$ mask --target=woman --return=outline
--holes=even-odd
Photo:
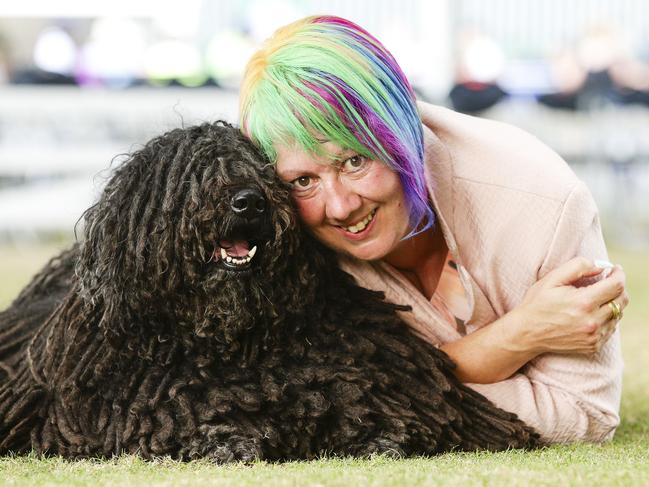
[[[413,91],[395,60],[375,38],[355,24],[334,16],[305,17],[277,31],[249,61],[242,85],[240,107],[242,129],[275,163],[280,178],[292,184],[294,198],[302,221],[317,238],[341,254],[341,264],[365,286],[384,291],[388,299],[414,307],[402,317],[421,337],[440,346],[458,364],[457,375],[502,408],[515,412],[550,442],[601,441],[611,438],[617,425],[621,385],[621,355],[616,323],[628,301],[621,267],[608,268],[608,278],[592,259],[607,259],[595,205],[587,189],[558,156],[528,134],[515,128],[415,102]]]

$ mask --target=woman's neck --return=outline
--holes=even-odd
[[[448,252],[448,248],[440,226],[438,222],[435,226],[407,240],[402,241],[395,250],[386,256],[383,260],[403,273],[406,278],[430,300],[438,284]]]

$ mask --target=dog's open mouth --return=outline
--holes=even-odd
[[[232,270],[243,270],[249,268],[257,252],[257,245],[253,245],[249,240],[218,240],[214,253],[214,260],[219,262],[226,268]]]

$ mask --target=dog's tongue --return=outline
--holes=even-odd
[[[234,257],[242,257],[247,255],[249,251],[249,244],[246,240],[232,241],[222,240],[220,242],[221,246],[225,249],[228,255]]]

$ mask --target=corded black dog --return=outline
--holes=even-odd
[[[335,255],[302,232],[290,203],[289,191],[252,145],[234,128],[219,122],[171,131],[151,141],[116,170],[98,203],[86,211],[83,242],[52,261],[0,316],[0,453],[34,451],[71,457],[110,456],[129,451],[147,457],[166,455],[184,459],[207,457],[217,461],[309,459],[324,454],[364,456],[378,451],[403,455],[432,454],[449,450],[500,449],[535,446],[538,440],[532,430],[456,380],[448,356],[412,335],[394,312],[398,308],[381,300],[380,294],[358,287],[350,276],[337,268]]]

